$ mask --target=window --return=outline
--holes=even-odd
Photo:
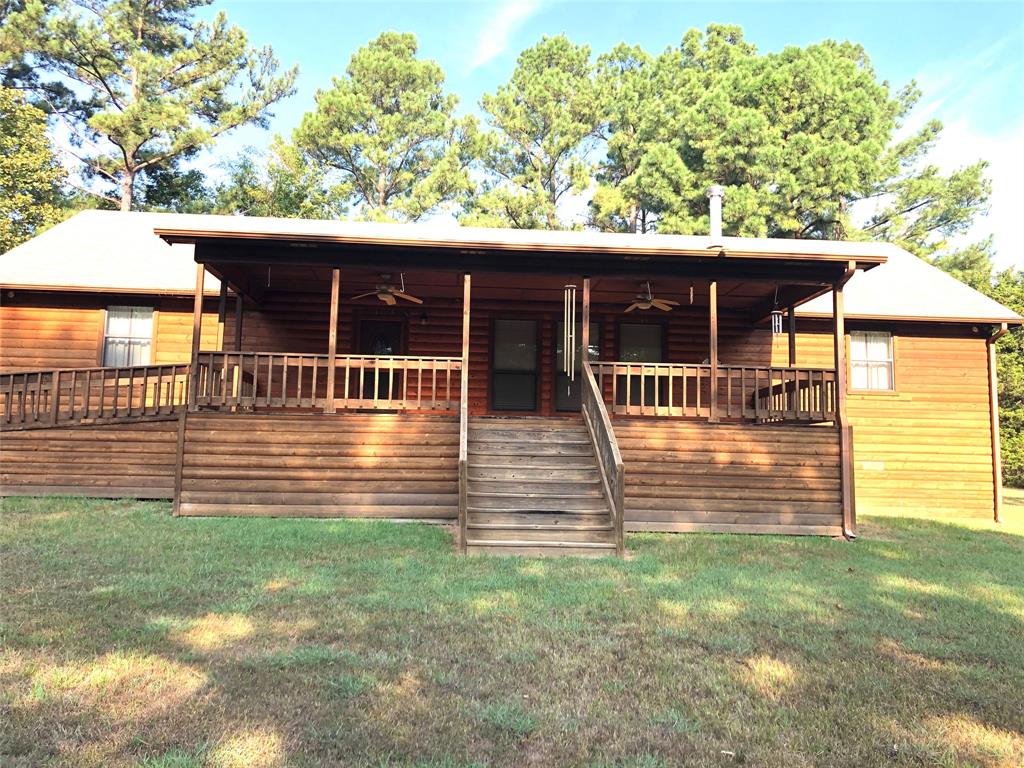
[[[850,348],[851,388],[858,390],[889,391],[894,389],[893,343],[891,332],[877,332],[854,331],[850,335]]]
[[[619,327],[619,359],[624,362],[644,362],[655,363],[662,362],[663,345],[662,340],[662,326],[658,324],[638,324],[622,323]]]
[[[656,324],[620,323],[619,328],[619,361],[631,363],[659,363],[663,361],[663,325]],[[657,402],[665,402],[667,393],[666,381],[657,376],[623,375],[618,377],[616,386],[618,393],[618,405],[653,405]]]
[[[107,308],[103,356],[103,366],[124,367],[150,364],[154,309],[150,307],[112,306]]]

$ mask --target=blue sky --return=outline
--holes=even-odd
[[[306,111],[313,107],[316,89],[328,87],[332,76],[343,71],[352,52],[386,29],[416,33],[421,55],[437,60],[445,70],[449,89],[461,97],[461,111],[476,111],[479,97],[509,78],[519,52],[545,35],[562,33],[600,53],[620,42],[637,43],[653,53],[678,44],[685,30],[715,22],[741,24],[748,39],[764,52],[834,38],[859,42],[866,48],[880,77],[898,88],[914,78],[924,94],[907,127],[908,131],[934,116],[946,123],[946,134],[932,156],[945,171],[981,158],[989,161],[994,190],[991,214],[978,224],[971,236],[995,235],[999,263],[1024,265],[1024,127],[1024,2],[755,2],[731,3],[523,0],[444,2],[274,2],[216,0],[210,12],[225,10],[230,20],[246,29],[253,45],[271,44],[283,65],[300,65],[297,95],[277,106],[270,131],[247,128],[221,140],[205,160],[209,165],[247,145],[266,146],[274,132],[288,136]]]

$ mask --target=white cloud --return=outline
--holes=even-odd
[[[1024,121],[1013,129],[994,134],[982,132],[965,120],[947,124],[937,144],[929,155],[929,160],[946,173],[981,159],[989,161],[988,173],[992,186],[989,214],[976,220],[971,230],[965,237],[969,243],[993,235],[996,252],[996,262],[1001,267],[1013,265],[1024,269],[1024,230],[1021,226],[1021,220],[1024,215],[1024,189],[1020,182],[1024,175]]]
[[[489,63],[507,50],[512,36],[540,7],[540,0],[508,0],[501,4],[488,20],[481,32],[469,66],[471,72]]]
[[[1013,265],[1024,269],[1024,229],[1020,225],[1024,204],[1024,187],[1019,182],[1024,176],[1024,121],[1016,110],[1006,109],[1007,105],[1019,103],[1024,90],[1020,86],[1023,60],[1006,52],[1018,39],[1015,32],[969,56],[949,59],[919,73],[915,79],[924,96],[896,137],[901,140],[918,131],[930,119],[937,118],[945,124],[940,137],[925,159],[925,163],[934,164],[945,174],[981,160],[989,161],[987,172],[992,184],[989,215],[978,218],[969,232],[957,241],[965,244],[993,236],[997,263],[1001,268]],[[855,216],[869,215],[871,206],[865,205],[854,211]]]

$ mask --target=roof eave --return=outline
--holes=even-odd
[[[980,324],[984,325],[993,324],[1024,325],[1024,318],[992,317],[936,317],[901,315],[860,314],[847,312],[844,316],[846,320],[860,320],[886,322],[911,322],[934,323],[963,324]],[[797,310],[797,317],[808,319],[831,319],[832,313],[816,312],[801,312]]]

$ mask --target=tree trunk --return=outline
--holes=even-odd
[[[123,212],[128,212],[132,210],[132,203],[135,171],[126,171],[122,177],[121,186],[121,197],[120,210]]]

